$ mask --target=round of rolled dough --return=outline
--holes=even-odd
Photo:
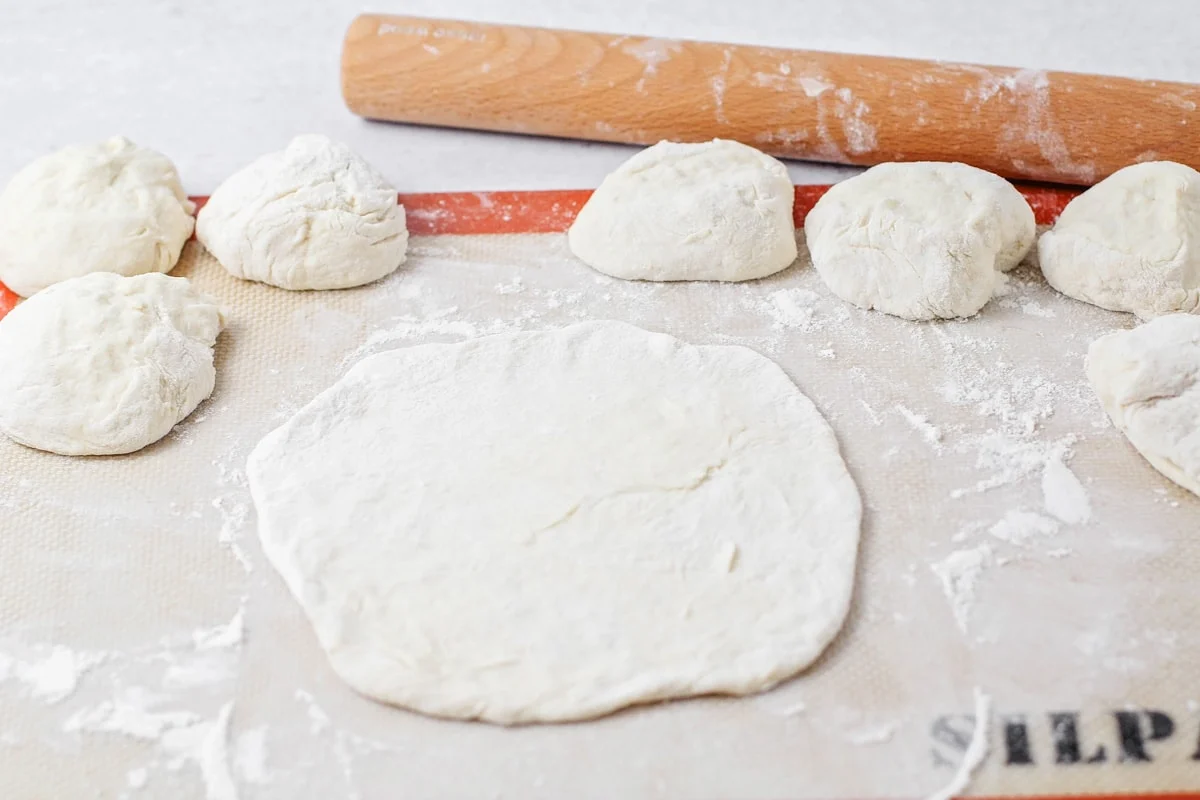
[[[1161,473],[1182,487],[1200,496],[1200,316],[1185,314],[1161,316],[1135,329],[1111,333],[1094,341],[1089,348],[1086,367],[1088,379],[1116,427],[1123,432],[1133,446]]]
[[[582,208],[568,232],[568,244],[575,255],[594,269],[617,278],[656,281],[740,281],[760,278],[777,272],[792,264],[797,255],[793,217],[794,189],[783,164],[750,146],[718,139],[703,143],[661,142],[635,155],[607,177]]]
[[[806,238],[814,266],[832,292],[850,303],[912,320],[968,317],[975,314],[991,299],[1005,272],[1015,267],[1031,248],[1037,231],[1031,207],[1011,184],[995,175],[959,162],[884,163],[833,186],[816,204],[805,220]]]
[[[108,273],[95,273],[55,284],[21,304],[0,321],[0,431],[26,446],[65,455],[110,455],[134,452],[162,438],[212,393],[215,381],[213,346],[224,324],[223,314],[215,302],[193,289],[188,280],[154,273],[129,277]]]
[[[1123,168],[1069,202],[1053,228],[1038,241],[1039,262],[1047,281],[1064,295],[1111,310],[1133,313],[1143,319],[1177,312],[1200,313],[1200,173],[1188,166],[1172,162],[1147,162]]]
[[[309,617],[334,669],[351,687],[372,698],[437,716],[513,723],[584,720],[636,703],[711,693],[744,694],[769,688],[808,666],[837,634],[850,602],[861,516],[860,498],[828,423],[776,364],[746,348],[692,345],[621,323],[596,321],[549,332],[511,334],[395,350],[366,358],[256,447],[247,468],[264,551]]]
[[[38,159],[17,173],[0,195],[0,280],[16,293],[27,297],[53,284],[94,272],[109,272],[129,276],[153,272],[165,273],[173,269],[193,229],[193,205],[187,198],[174,165],[165,156],[118,136],[96,144],[70,146]]]

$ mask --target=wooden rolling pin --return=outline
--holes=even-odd
[[[1136,161],[1166,159],[1200,167],[1200,85],[891,58],[564,31],[401,16],[362,15],[353,22],[345,38],[342,65],[343,94],[348,107],[359,115],[382,120],[647,145],[661,140],[702,141],[717,137],[739,140],[780,157],[864,165],[897,160],[959,160],[1008,177],[1088,185]]]

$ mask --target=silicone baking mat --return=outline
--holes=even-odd
[[[984,754],[968,792],[988,796],[1171,794],[1179,798],[1200,787],[1200,716],[1195,679],[1200,643],[1194,577],[1200,565],[1200,502],[1148,467],[1109,424],[1084,380],[1081,361],[1091,339],[1135,320],[1069,300],[1049,288],[1032,262],[1019,268],[1002,294],[971,320],[918,324],[851,307],[828,293],[803,253],[796,265],[768,279],[740,284],[622,282],[597,274],[571,257],[562,232],[587,192],[405,196],[413,238],[406,266],[375,285],[340,292],[293,293],[233,279],[193,242],[176,270],[230,308],[230,322],[217,347],[218,383],[214,396],[161,443],[124,458],[67,459],[0,442],[0,793],[4,797],[340,798],[477,797],[917,798],[950,784],[968,750]],[[642,707],[589,723],[513,728],[435,720],[362,700],[332,676],[303,616],[261,554],[242,467],[256,441],[368,353],[420,343],[559,326],[589,319],[618,319],[701,344],[742,343],[776,360],[830,419],[867,504],[854,605],[844,631],[813,669],[771,692],[748,698],[707,698]],[[1068,194],[1031,188],[1040,223],[1050,222]],[[822,190],[800,188],[798,219]]]

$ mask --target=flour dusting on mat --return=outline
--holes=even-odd
[[[770,292],[763,301],[757,304],[756,311],[767,314],[772,320],[777,329],[791,329],[814,330],[822,326],[826,321],[845,322],[849,319],[849,311],[837,301],[811,290],[810,289],[781,289]]]
[[[882,744],[890,740],[900,728],[900,723],[892,721],[871,725],[845,733],[843,738],[852,744],[861,746]]]
[[[262,785],[269,783],[272,776],[268,764],[267,726],[263,725],[243,732],[237,737],[234,758],[237,773],[242,779],[251,784]]]
[[[226,740],[234,706],[229,697],[235,687],[244,632],[242,607],[226,622],[196,629],[130,649],[109,652],[74,650],[62,645],[28,645],[6,640],[0,647],[0,678],[12,677],[30,685],[30,696],[54,708],[60,731],[68,737],[89,736],[119,737],[151,745],[146,760],[129,766],[125,773],[128,787],[136,790],[165,780],[197,776],[210,800],[236,800],[237,794],[227,768]],[[80,690],[82,681],[87,680],[87,696]]]
[[[207,800],[237,800],[238,792],[230,770],[229,737],[229,726],[234,707],[231,701],[222,707],[216,719],[208,729],[202,741],[199,764],[206,789]]]
[[[1051,536],[1059,531],[1060,527],[1058,522],[1041,514],[1021,509],[1014,509],[1007,512],[1003,518],[988,528],[988,534],[997,539],[1021,547],[1026,547],[1039,538]]]
[[[945,786],[927,796],[926,800],[952,800],[969,787],[974,776],[985,760],[989,751],[992,701],[991,696],[979,687],[974,688],[974,731],[963,757],[954,775]]]
[[[1091,507],[1088,493],[1074,473],[1065,465],[1060,456],[1047,460],[1042,473],[1042,489],[1046,511],[1061,521],[1068,524],[1083,524],[1091,518]]]
[[[935,426],[931,424],[925,415],[917,413],[902,405],[896,404],[896,410],[901,416],[914,430],[918,432],[928,445],[938,452],[942,450],[942,432]]]
[[[979,579],[985,568],[992,564],[994,555],[991,547],[985,543],[972,548],[956,550],[940,561],[933,564],[931,568],[941,583],[946,596],[950,603],[955,622],[964,634],[968,631],[972,609],[976,600],[976,589]]]
[[[59,704],[75,692],[81,680],[89,671],[109,658],[108,654],[80,652],[58,645],[23,646],[15,642],[0,645],[0,684],[12,680],[22,684],[29,697],[51,705]]]
[[[1025,687],[1021,710],[1036,716],[1079,694],[1084,709],[1119,709],[1138,680],[1187,698],[1187,637],[1171,642],[1171,628],[1185,626],[1197,502],[1143,467],[1103,413],[1082,373],[1089,341],[1132,320],[1057,295],[1031,265],[1018,268],[999,297],[969,321],[916,324],[850,306],[831,296],[802,253],[796,264],[769,278],[736,285],[685,283],[666,286],[601,277],[571,257],[562,236],[414,237],[407,264],[380,283],[341,293],[288,293],[236,281],[190,245],[178,272],[238,311],[217,353],[217,391],[177,433],[137,458],[82,464],[40,459],[0,440],[0,504],[8,522],[0,574],[24,619],[0,625],[0,765],[6,769],[37,744],[66,795],[220,797],[230,779],[244,797],[372,797],[375,775],[411,774],[417,794],[480,794],[444,754],[476,764],[488,790],[523,797],[540,780],[545,794],[570,794],[550,754],[584,747],[596,763],[681,796],[692,786],[661,763],[696,763],[691,738],[675,736],[682,721],[704,741],[730,745],[705,765],[733,784],[759,787],[773,797],[820,779],[857,796],[920,795],[950,775],[902,730],[860,747],[842,736],[871,733],[866,721],[923,719],[957,708],[956,686],[1001,686],[1033,657],[1047,664],[1046,674]],[[507,331],[555,328],[586,319],[618,319],[695,342],[743,345],[773,358],[829,418],[869,508],[854,621],[822,666],[760,697],[658,705],[585,726],[511,731],[441,722],[373,706],[335,683],[287,589],[267,571],[242,569],[260,561],[254,514],[242,471],[250,447],[369,352]],[[834,729],[840,769],[783,758],[750,775],[735,742],[770,741],[789,754],[825,748]],[[79,787],[77,768],[97,752],[110,758]],[[937,431],[940,450],[898,408],[903,407]],[[700,568],[729,567],[716,540]],[[916,641],[946,669],[931,678],[929,657],[912,658]],[[848,728],[835,709],[869,710]],[[990,771],[969,788],[995,794]],[[818,79],[796,64],[789,81]],[[732,576],[745,567],[749,552],[736,554]],[[837,86],[817,86],[830,103]]]

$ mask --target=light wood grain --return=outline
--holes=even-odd
[[[780,157],[867,165],[896,160],[957,160],[1010,177],[1087,185],[1137,160],[1170,159],[1200,168],[1200,88],[1196,85],[901,59],[587,33],[411,17],[364,15],[355,20],[346,35],[342,65],[343,94],[349,109],[360,115],[381,120],[649,145],[662,139],[700,141],[718,137],[739,140]]]

